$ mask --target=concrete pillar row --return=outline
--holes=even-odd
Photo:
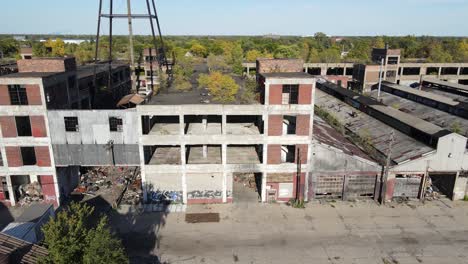
[[[186,168],[186,146],[184,142],[183,141],[180,147],[180,154],[182,170],[181,180],[182,184],[182,193],[183,203],[187,205],[188,200],[187,199],[187,189]],[[179,114],[180,128],[180,135],[184,136],[185,132],[185,123],[184,119],[185,119],[183,114],[181,114],[180,116]]]
[[[12,184],[11,175],[8,175],[6,176],[7,186],[10,196],[10,200],[11,206],[15,206],[17,201],[15,196]]]
[[[227,175],[226,171],[227,159],[227,144],[222,144],[222,149],[221,153],[222,159],[223,172],[222,187],[222,197],[223,203],[226,203],[227,201]]]

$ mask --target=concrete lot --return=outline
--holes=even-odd
[[[230,205],[190,206],[187,212],[215,212],[220,213],[221,222],[217,223],[186,224],[184,213],[158,214],[145,214],[138,216],[121,216],[113,219],[113,224],[122,234],[132,257],[132,263],[155,263],[227,263],[351,263],[364,264],[368,263],[399,264],[428,263],[468,263],[468,203],[461,202],[437,201],[414,205],[408,203],[380,206],[370,202],[309,204],[306,209],[295,209],[282,205],[275,204],[239,203]]]

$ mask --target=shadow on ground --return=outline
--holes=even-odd
[[[139,211],[133,211],[131,210],[127,213],[120,213],[116,210],[105,200],[101,196],[97,196],[84,202],[95,208],[92,220],[93,222],[97,221],[102,215],[106,215],[109,219],[109,224],[113,230],[121,239],[128,255],[131,263],[148,263],[165,264],[159,260],[159,251],[160,237],[158,237],[159,230],[165,226],[168,213],[166,209],[168,205],[165,205],[161,213],[147,213]]]
[[[8,208],[2,203],[0,203],[0,232],[6,226],[10,223],[14,221],[14,217],[13,216],[10,212]]]

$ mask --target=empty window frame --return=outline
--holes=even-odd
[[[123,130],[123,122],[122,118],[116,117],[109,117],[109,123],[110,131],[113,132],[122,132]]]
[[[28,105],[28,102],[26,89],[24,86],[18,85],[9,85],[8,88],[10,99],[11,105]]]
[[[294,163],[295,161],[295,153],[296,149],[294,145],[282,146],[281,149],[281,159],[282,163]]]
[[[10,194],[8,188],[7,181],[5,176],[0,176],[0,192],[3,192],[5,200],[10,200]]]
[[[282,104],[298,104],[299,85],[283,85],[282,98]]]
[[[37,163],[34,147],[22,147],[20,148],[22,157],[23,165],[26,166],[36,165]]]
[[[31,124],[29,116],[16,116],[15,118],[17,131],[17,135],[20,137],[31,137],[32,135]]]
[[[79,130],[79,128],[78,117],[64,117],[65,127],[66,132],[78,132]]]

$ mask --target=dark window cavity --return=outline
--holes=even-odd
[[[283,96],[282,100],[283,104],[298,104],[299,85],[283,85]]]
[[[78,117],[64,117],[65,126],[65,130],[68,132],[78,132],[79,130],[79,128]]]
[[[110,129],[111,132],[122,132],[123,130],[123,122],[122,118],[114,117],[109,117],[109,121]]]
[[[28,166],[37,164],[35,152],[34,147],[21,147],[21,152],[23,163],[23,165]]]
[[[32,136],[31,124],[29,116],[18,116],[16,117],[15,117],[17,132],[18,136],[21,137],[28,137]]]
[[[9,85],[8,87],[10,99],[11,101],[11,105],[28,105],[28,101],[27,96],[26,89],[24,86],[18,85]]]

